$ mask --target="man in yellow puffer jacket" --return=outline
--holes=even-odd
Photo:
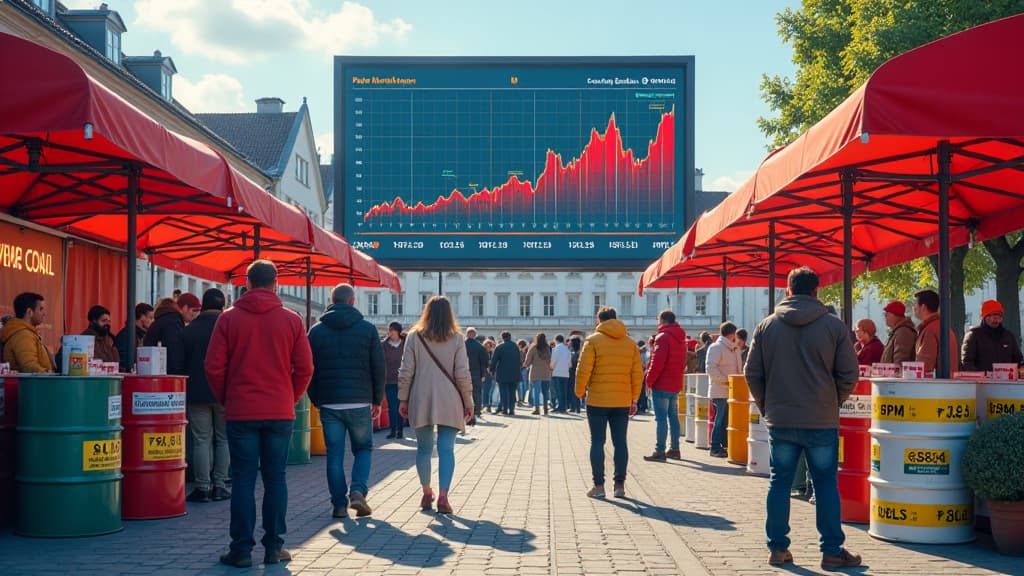
[[[629,418],[636,413],[642,382],[642,369],[639,350],[628,335],[625,325],[617,319],[614,307],[600,308],[597,316],[598,324],[596,332],[587,338],[582,349],[576,371],[576,395],[581,398],[587,395],[587,416],[592,442],[590,454],[594,486],[588,493],[589,497],[601,498],[605,497],[604,482],[604,449],[607,429],[610,428],[614,450],[614,496],[620,498],[625,497],[624,486],[628,460],[626,433]]]
[[[54,371],[54,363],[38,332],[38,327],[46,320],[46,308],[43,296],[35,293],[27,292],[18,295],[14,301],[15,317],[4,323],[1,336],[3,343],[3,362],[9,363],[12,371],[25,373],[46,373]]]

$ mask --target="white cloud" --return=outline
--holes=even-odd
[[[703,189],[714,191],[722,191],[733,192],[739,188],[743,183],[755,174],[749,171],[741,171],[728,175],[720,176],[711,181],[711,185],[705,184]]]
[[[331,164],[331,156],[334,152],[334,136],[333,132],[327,132],[315,136],[316,143],[321,159],[321,163],[326,164]]]
[[[314,9],[308,0],[220,0],[213,2],[202,0],[136,0],[136,25],[167,33],[176,48],[188,54],[197,54],[229,64],[246,64],[277,52],[298,49],[321,54],[326,57],[373,47],[386,38],[400,39],[410,32],[411,25],[399,18],[386,22],[379,20],[368,7],[353,1],[344,1],[336,12],[327,12]]]
[[[174,98],[193,113],[213,112],[222,113],[255,111],[255,107],[246,101],[242,85],[239,80],[229,75],[221,74],[205,74],[195,83],[178,73],[173,80],[173,88]]]

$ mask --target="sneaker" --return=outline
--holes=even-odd
[[[209,498],[214,501],[220,501],[229,500],[231,497],[231,492],[224,487],[214,487],[214,488]]]
[[[532,413],[532,415],[539,415],[540,413],[539,408],[535,407]]]
[[[230,551],[222,555],[219,558],[220,563],[236,567],[244,568],[252,566],[252,559],[250,554],[244,553],[237,551]]]
[[[595,486],[587,492],[587,496],[593,498],[605,498],[605,491],[603,485],[601,486]]]
[[[624,483],[615,483],[613,493],[615,498],[625,498]]]
[[[273,564],[290,561],[292,557],[289,551],[284,548],[265,552],[264,564]]]
[[[350,502],[349,507],[356,511],[356,517],[364,517],[372,514],[372,510],[366,501],[365,496],[357,492],[350,493]]]
[[[680,451],[677,447],[677,449],[671,449],[666,452],[666,458],[674,460],[682,460]]]
[[[206,503],[211,502],[210,493],[208,490],[198,488],[194,488],[185,499],[189,502]]]
[[[338,506],[333,508],[332,518],[348,518],[347,506]]]
[[[834,556],[822,555],[821,568],[826,569],[843,568],[861,566],[862,559],[860,555],[852,553],[846,549],[841,549],[839,555]]]
[[[395,439],[404,439],[404,432],[401,430],[400,430],[396,432]]]
[[[423,494],[420,504],[421,509],[425,511],[429,511],[433,509],[433,504],[434,496],[432,492],[428,492]]]
[[[452,514],[453,510],[447,498],[439,498],[437,505],[437,514]]]
[[[713,450],[709,452],[710,457],[721,458],[726,458],[728,453],[724,450]]]
[[[665,452],[654,451],[651,455],[642,457],[645,461],[656,462],[664,462],[667,460],[667,456]]]
[[[793,557],[790,551],[786,550],[772,550],[767,564],[775,566],[793,562]]]
[[[397,435],[395,431],[392,430],[386,437],[386,439],[395,439]]]

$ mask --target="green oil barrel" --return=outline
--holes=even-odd
[[[295,416],[291,441],[289,450],[288,465],[311,463],[310,402],[309,398],[304,394],[295,407]]]
[[[121,376],[19,375],[19,419],[17,429],[17,518],[15,529],[18,534],[36,537],[78,537],[105,534],[122,530],[121,515],[121,409]]]

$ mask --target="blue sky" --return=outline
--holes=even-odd
[[[779,38],[774,14],[797,3],[769,0],[696,1],[524,0],[501,2],[462,0],[400,0],[348,2],[326,0],[106,0],[110,8],[120,12],[129,30],[121,43],[126,55],[145,55],[157,49],[174,59],[178,72],[174,86],[175,96],[194,112],[255,112],[255,98],[275,95],[286,100],[285,110],[295,110],[307,96],[314,128],[325,163],[332,148],[333,106],[332,56],[336,54],[364,55],[517,56],[694,55],[696,60],[696,166],[705,170],[704,189],[733,190],[752,173],[766,153],[766,140],[756,126],[756,118],[769,112],[758,90],[762,73],[792,76],[791,48]],[[63,3],[76,8],[96,7],[96,0],[68,0]]]

